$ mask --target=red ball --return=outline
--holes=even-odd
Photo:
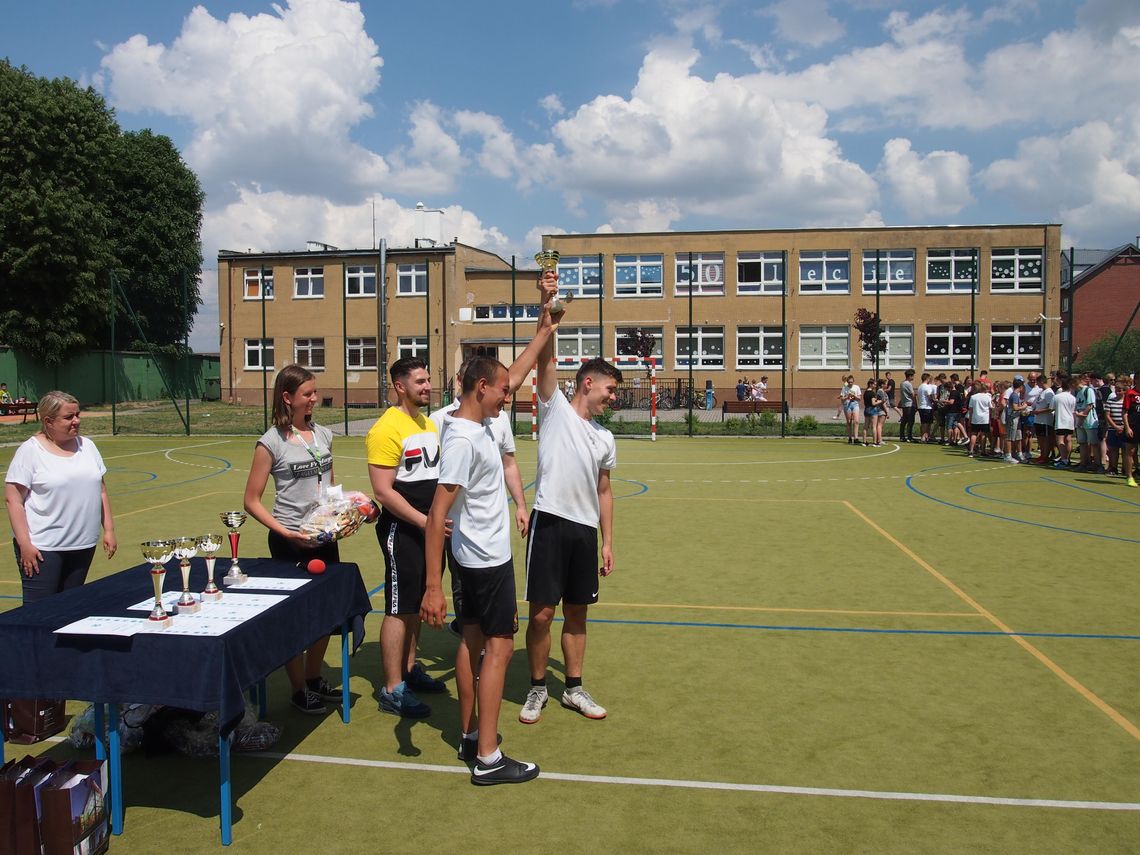
[[[326,569],[326,564],[322,559],[314,558],[309,561],[307,565],[307,569],[309,573],[316,575],[322,574]]]

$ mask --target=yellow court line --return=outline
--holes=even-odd
[[[856,515],[949,589],[956,595],[1014,641],[1079,694],[1096,707],[1136,740],[1140,742],[1140,729],[1121,713],[1077,680],[1026,639],[1018,635],[1001,620],[919,556],[848,501],[844,500],[844,504]]]
[[[127,512],[116,512],[113,514],[116,519],[146,512],[187,502],[194,501],[210,496],[217,495],[226,495],[231,494],[231,491],[213,491],[162,504],[156,505],[151,505],[145,508]]]
[[[823,614],[862,616],[943,617],[967,617],[974,618],[983,616],[976,612],[931,612],[909,611],[856,610],[768,607],[669,604],[663,603],[626,603],[606,601],[594,604],[593,608],[600,606],[694,610],[788,613]]]

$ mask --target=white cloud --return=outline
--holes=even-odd
[[[478,164],[492,176],[504,180],[514,179],[518,187],[525,189],[534,183],[543,181],[555,157],[553,147],[548,144],[526,146],[518,143],[501,118],[486,113],[461,110],[453,114],[452,121],[462,136],[472,136],[481,139],[481,146],[477,156]]]
[[[608,222],[599,227],[597,231],[602,233],[619,232],[649,232],[669,230],[682,214],[681,208],[674,200],[662,199],[644,199],[638,201],[623,203],[612,203],[607,206],[607,212],[610,218]]]
[[[412,146],[392,152],[390,158],[393,170],[388,180],[380,184],[364,185],[373,187],[380,186],[390,191],[440,194],[454,190],[458,177],[469,164],[458,142],[444,127],[445,119],[437,105],[422,101],[414,106],[410,116],[411,127],[409,134]]]
[[[551,93],[539,100],[539,106],[546,112],[549,117],[559,116],[565,113],[566,109],[558,94]]]
[[[968,157],[960,153],[949,151],[935,151],[923,156],[913,150],[910,141],[904,138],[894,138],[885,143],[880,170],[890,190],[891,196],[909,216],[916,218],[916,222],[955,214],[974,201],[970,191],[970,162]]]
[[[777,33],[785,40],[814,47],[818,47],[838,39],[844,34],[844,25],[829,13],[827,0],[781,0],[761,10],[762,14],[773,17],[776,22]]]

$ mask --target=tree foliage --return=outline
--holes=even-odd
[[[1102,375],[1107,372],[1131,374],[1140,370],[1140,329],[1134,328],[1127,331],[1121,340],[1119,333],[1108,333],[1090,344],[1081,351],[1073,367],[1074,371],[1079,373],[1089,371],[1097,372]]]
[[[619,340],[619,348],[622,352],[637,356],[648,365],[647,360],[652,355],[656,345],[656,338],[641,328],[630,328]],[[650,369],[647,367],[647,374]]]
[[[0,342],[30,352],[48,364],[58,364],[78,350],[109,344],[110,272],[116,271],[152,343],[167,344],[180,341],[190,322],[182,308],[181,279],[187,274],[191,315],[197,308],[202,193],[197,181],[168,139],[146,132],[124,134],[100,94],[66,79],[47,80],[0,60],[0,248]]]
[[[878,362],[878,354],[887,350],[887,340],[882,336],[881,321],[877,314],[861,307],[856,312],[854,318],[854,326],[858,332],[861,350],[870,356],[877,370]]]

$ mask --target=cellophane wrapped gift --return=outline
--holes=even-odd
[[[307,513],[300,526],[299,530],[314,542],[320,544],[329,543],[349,537],[358,530],[363,520],[354,492],[347,493],[338,485],[324,490],[320,503]]]

